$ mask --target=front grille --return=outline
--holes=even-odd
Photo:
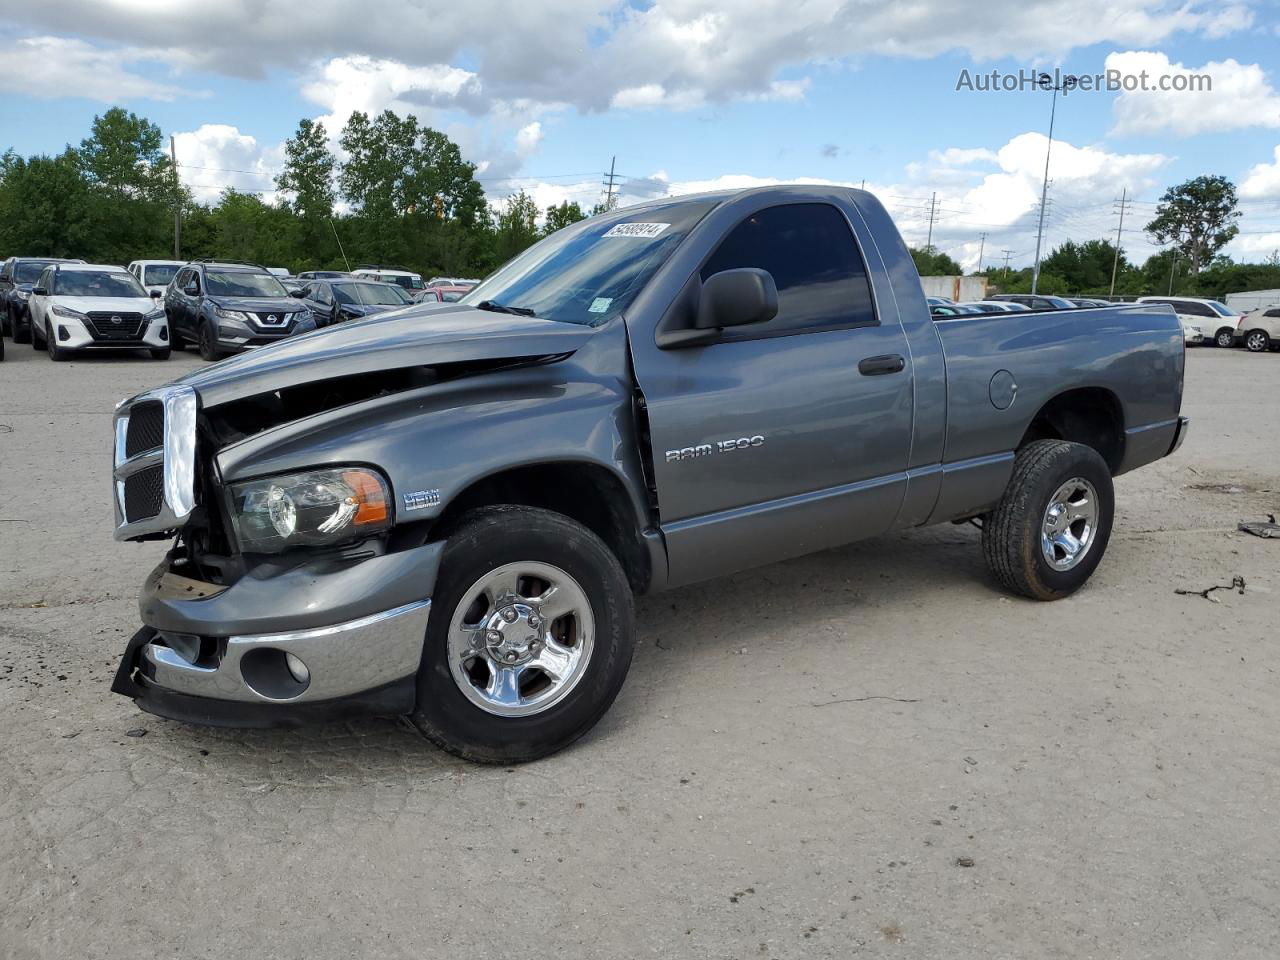
[[[125,443],[125,457],[130,458],[143,452],[161,447],[163,443],[163,405],[158,401],[147,401],[136,405],[130,410]]]
[[[97,341],[139,340],[146,325],[144,315],[140,313],[123,313],[91,312],[85,325],[93,338]]]
[[[277,311],[273,312],[268,311],[252,314],[260,327],[274,330],[278,329],[287,330],[292,324],[295,314]]]
[[[124,482],[124,508],[126,522],[130,523],[154,517],[159,514],[163,505],[163,491],[164,469],[163,464],[156,464],[126,478]]]

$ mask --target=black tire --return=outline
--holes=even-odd
[[[1110,469],[1095,449],[1081,444],[1053,440],[1033,441],[1018,452],[1010,482],[995,509],[984,518],[982,537],[984,560],[1002,587],[1034,599],[1049,601],[1063,598],[1075,592],[1087,581],[1100,562],[1108,544],[1114,516],[1114,493]],[[1086,551],[1071,569],[1059,570],[1050,565],[1041,548],[1041,534],[1051,499],[1061,486],[1080,477],[1092,485],[1097,497],[1097,516]]]
[[[0,336],[0,362],[4,361],[4,345],[3,338],[4,337]]]
[[[171,349],[179,351],[184,350],[187,344],[185,340],[177,330],[175,325],[171,316],[166,311],[166,322],[168,330]]]
[[[171,354],[171,348],[167,347],[162,348],[152,348],[149,350],[151,358],[154,360],[164,361],[169,359]]]
[[[51,360],[55,362],[62,362],[70,358],[70,351],[59,346],[55,335],[51,328],[46,327],[44,341],[46,350]]]
[[[10,322],[14,344],[25,344],[32,343],[34,335],[32,329],[29,312],[24,323],[22,310],[16,315],[11,316]]]
[[[469,760],[487,763],[516,763],[534,760],[559,751],[585,734],[609,708],[623,684],[631,662],[634,643],[634,604],[628,580],[617,558],[599,537],[578,523],[556,512],[520,506],[495,506],[476,510],[464,516],[447,539],[434,592],[422,663],[417,680],[417,706],[410,719],[428,739],[446,751]],[[536,714],[519,717],[498,716],[477,706],[463,693],[450,670],[447,650],[449,626],[457,607],[469,589],[487,573],[503,565],[531,561],[556,566],[576,580],[587,597],[595,624],[593,647],[583,673],[564,698]]]
[[[197,328],[198,348],[201,358],[210,362],[216,361],[221,358],[221,353],[217,347],[215,331],[209,321],[203,319]]]
[[[0,340],[7,336],[12,336],[13,334],[11,327],[11,316],[6,306],[0,317]]]
[[[1245,334],[1244,341],[1244,345],[1248,351],[1257,353],[1266,352],[1271,349],[1272,341],[1266,331],[1259,329],[1254,329]]]
[[[1230,348],[1234,343],[1235,329],[1227,327],[1220,330],[1216,333],[1215,340],[1216,347],[1224,348]]]

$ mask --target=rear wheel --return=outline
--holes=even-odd
[[[1000,502],[984,520],[982,536],[984,559],[1003,587],[1033,599],[1054,600],[1066,597],[1083,586],[1100,562],[1109,541],[1114,511],[1114,495],[1110,470],[1098,452],[1086,445],[1054,440],[1033,441],[1017,453],[1012,477]]]
[[[1216,333],[1215,342],[1218,347],[1227,348],[1233,346],[1235,330],[1231,328],[1223,328]]]
[[[1251,352],[1265,352],[1270,349],[1271,343],[1269,335],[1264,330],[1253,330],[1246,334],[1244,341],[1246,348]]]
[[[634,618],[630,585],[616,557],[596,534],[561,514],[522,506],[497,506],[469,513],[447,540],[435,589],[412,721],[434,744],[469,760],[494,763],[524,762],[554,753],[578,739],[598,721],[618,694],[629,668],[634,641]]]

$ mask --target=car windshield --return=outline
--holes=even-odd
[[[597,217],[553,234],[526,251],[462,297],[460,302],[474,306],[489,303],[495,307],[530,312],[540,318],[585,325],[597,325],[623,312],[694,226],[720,201],[716,200],[674,202],[605,217]]]
[[[425,288],[421,277],[415,275],[397,274],[382,274],[379,278],[382,282],[393,283],[405,289],[419,290]]]
[[[222,272],[210,270],[206,272],[207,284],[207,292],[212,295],[250,297],[288,297],[287,291],[276,277],[266,273],[253,273],[241,271],[230,271]]]
[[[342,304],[365,305],[404,305],[412,302],[411,298],[398,287],[390,284],[371,282],[333,284],[332,288],[336,300]]]
[[[1226,317],[1239,316],[1235,312],[1225,305],[1218,301],[1210,300],[1208,304],[1218,315]]]
[[[25,261],[15,264],[14,282],[23,283],[34,283],[51,261]]]
[[[60,270],[54,274],[54,287],[51,293],[58,296],[142,298],[147,296],[147,292],[132,275],[126,272],[75,270]]]
[[[173,278],[179,268],[179,265],[159,264],[157,265],[148,265],[144,267],[144,282],[151,285],[167,285]]]

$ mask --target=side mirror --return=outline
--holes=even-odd
[[[154,289],[149,292],[151,297],[155,299],[161,299],[164,295],[164,290]]]
[[[703,282],[693,328],[700,330],[708,330],[767,322],[775,317],[778,311],[778,294],[774,280],[767,271],[756,268],[738,268],[715,273]]]
[[[48,296],[48,289],[41,287],[35,287],[31,291],[32,295],[39,296]]]
[[[306,292],[304,288],[299,288],[288,291],[291,297],[302,299],[306,297]]]

